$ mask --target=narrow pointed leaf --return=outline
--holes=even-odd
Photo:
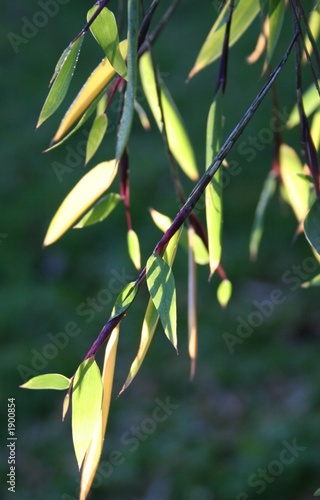
[[[114,317],[118,316],[129,308],[135,297],[137,293],[138,289],[135,283],[136,282],[129,282],[123,289],[118,296],[115,302],[112,312],[112,317]]]
[[[193,228],[189,226],[188,231],[188,349],[191,362],[190,373],[190,380],[193,380],[195,374],[197,357],[198,347],[197,315],[197,298],[196,275],[196,265],[194,255],[194,240],[195,232]]]
[[[276,175],[271,170],[264,183],[262,190],[255,213],[254,218],[253,226],[251,231],[249,247],[250,258],[253,260],[256,260],[263,232],[264,220],[265,212],[268,204],[276,189]]]
[[[227,1],[225,5],[209,33],[201,49],[189,76],[190,79],[198,72],[219,58],[222,52],[223,41],[225,32],[225,26],[226,18],[229,7],[230,1]],[[260,0],[240,0],[236,5],[233,14],[230,36],[230,40],[229,47],[231,47],[242,35],[253,21],[261,9]]]
[[[144,129],[144,130],[148,131],[151,127],[148,117],[144,109],[136,99],[134,105],[134,106],[139,118],[141,124]]]
[[[282,0],[270,0],[269,7],[269,15],[270,23],[268,40],[267,51],[266,64],[269,65],[280,35],[282,29],[285,11],[285,2]]]
[[[307,282],[302,283],[301,287],[303,288],[307,288],[315,286],[320,286],[320,274],[314,277],[314,278]]]
[[[119,327],[116,327],[112,333],[108,341],[105,352],[103,371],[102,375],[103,391],[102,408],[99,416],[99,420],[94,431],[93,437],[85,457],[81,473],[80,494],[80,500],[85,500],[89,492],[97,470],[103,446],[104,439],[108,418],[111,399],[116,357],[119,334]]]
[[[312,34],[315,41],[319,38],[320,32],[320,6],[318,3],[311,12],[309,18],[309,28]],[[310,56],[311,56],[313,49],[312,45],[309,39],[308,34],[306,34],[305,41],[306,48]],[[305,63],[307,62],[307,58],[305,52],[303,55],[303,62]]]
[[[177,328],[176,305],[176,292],[174,279],[172,271],[168,264],[158,255],[154,254],[147,260],[146,275],[147,284],[152,301],[159,314],[164,331],[166,335],[176,349],[177,349]]]
[[[69,408],[70,402],[70,396],[68,392],[65,397],[63,402],[62,417],[62,421],[64,421]]]
[[[282,179],[288,200],[297,218],[298,222],[301,222],[305,217],[308,211],[309,187],[309,183],[296,174],[303,174],[303,167],[295,151],[290,147],[283,144],[280,148],[280,167],[281,179]]]
[[[320,150],[319,149],[320,143],[320,108],[315,114],[313,118],[310,131],[316,151]]]
[[[127,56],[128,76],[128,82],[127,82],[123,109],[118,132],[116,148],[116,158],[120,159],[127,145],[129,139],[134,113],[134,107],[136,88],[137,70],[138,72],[137,53],[138,25],[139,21],[139,5],[137,0],[128,0],[128,52]]]
[[[97,202],[95,206],[84,215],[81,219],[73,228],[81,228],[89,226],[97,223],[102,221],[107,218],[110,214],[116,207],[121,200],[122,199],[120,195],[116,193],[110,193]]]
[[[106,114],[102,114],[97,116],[94,121],[88,137],[86,149],[86,155],[85,164],[87,164],[92,158],[98,149],[102,141],[107,129],[108,122]]]
[[[320,108],[320,98],[316,86],[312,83],[303,94],[302,98],[304,110],[307,117],[311,115],[314,111]],[[299,111],[297,103],[293,108],[289,116],[286,126],[290,129],[294,127],[300,123],[300,116]],[[320,80],[318,80],[318,85],[320,85]]]
[[[129,255],[135,267],[138,271],[141,267],[141,263],[140,246],[138,237],[135,231],[131,229],[130,229],[127,234],[127,239],[128,249]]]
[[[55,112],[63,101],[65,97],[73,75],[79,55],[84,36],[82,35],[64,51],[58,63],[53,77],[51,81],[52,85],[48,95],[41,111],[37,126],[38,127]]]
[[[94,101],[97,97],[101,98],[101,94],[110,82],[116,73],[107,58],[104,58],[92,73],[78,94],[65,115],[52,141],[53,142],[59,142],[73,124],[78,120]],[[127,51],[127,41],[125,40],[120,43],[120,50],[123,56],[126,57]]]
[[[305,235],[309,243],[319,255],[320,253],[320,206],[319,201],[316,201],[311,207],[304,221],[304,229]]]
[[[225,280],[222,280],[218,287],[217,292],[217,298],[219,303],[223,308],[227,307],[227,306],[232,294],[232,283],[227,279],[223,279]]]
[[[161,101],[168,141],[168,145],[171,152],[183,171],[191,180],[198,180],[198,172],[194,152],[181,117],[168,90],[160,78],[159,80]],[[158,95],[155,76],[149,51],[145,52],[140,58],[139,62],[140,74],[142,86],[155,120],[160,131],[162,131],[163,127],[161,112],[159,105]]]
[[[76,185],[63,201],[51,222],[44,240],[44,246],[50,245],[63,235],[97,200],[108,188],[111,184],[117,172],[117,164],[114,159],[99,164],[87,173]]]
[[[127,72],[127,68],[119,47],[119,40],[117,24],[114,14],[109,9],[105,7],[101,11],[90,27],[90,30],[96,40],[100,45],[104,51],[110,63],[119,75],[126,79]],[[91,18],[99,6],[95,6],[90,9],[87,15],[87,21]]]
[[[314,496],[320,496],[320,488],[316,490],[314,494]]]
[[[85,455],[88,449],[96,428],[99,422],[102,400],[102,396],[103,390],[101,376],[98,366],[93,358],[89,358],[82,363],[77,370],[74,378],[72,394],[72,433],[75,452],[79,469],[80,469]]]
[[[64,376],[60,374],[53,373],[51,374],[45,374],[34,377],[19,387],[27,389],[46,389],[61,390],[65,390],[69,387],[71,380]]]

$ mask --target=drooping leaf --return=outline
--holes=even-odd
[[[317,90],[315,85],[311,84],[303,94],[302,98],[303,102],[303,106],[307,117],[311,115],[314,111],[320,108],[320,98]],[[300,116],[299,111],[297,103],[293,108],[289,116],[286,126],[290,129],[294,127],[300,123]],[[320,80],[318,80],[318,85],[320,85]]]
[[[310,30],[315,41],[319,38],[320,32],[320,4],[318,3],[313,9],[310,14],[308,23],[309,25],[309,30]],[[305,41],[305,45],[307,50],[309,54],[309,56],[311,56],[313,49],[312,45],[309,39],[308,34],[306,34]],[[305,53],[306,52],[304,52],[302,60],[305,64],[307,61],[307,57]]]
[[[181,117],[168,90],[161,79],[159,77],[160,94],[163,113],[168,141],[168,145],[171,152],[183,171],[191,180],[198,180],[198,172],[194,152]],[[139,59],[140,76],[144,92],[155,120],[160,131],[163,130],[161,111],[159,103],[156,80],[150,54],[147,50]]]
[[[311,207],[304,221],[304,229],[305,235],[309,243],[319,255],[320,253],[320,205],[318,199]]]
[[[157,254],[153,254],[147,261],[146,270],[146,279],[149,292],[154,305],[159,314],[162,325],[166,335],[177,351],[177,328],[176,305],[176,292],[174,279],[172,271],[168,264]]]
[[[305,217],[308,210],[309,188],[309,183],[296,174],[303,174],[303,167],[299,158],[294,150],[290,147],[284,144],[280,148],[280,172],[288,200],[297,218],[298,222],[301,222]]]
[[[78,94],[65,115],[52,141],[54,143],[60,141],[65,134],[72,126],[83,114],[96,99],[101,97],[102,93],[115,75],[116,73],[107,58],[104,58],[92,73]],[[125,58],[127,53],[127,40],[123,40],[119,45],[122,56]]]
[[[313,140],[314,145],[317,151],[319,150],[320,142],[320,108],[314,115],[311,126],[311,131],[310,129],[311,136]]]
[[[108,188],[111,184],[117,172],[117,163],[114,159],[106,162],[102,162],[92,169],[80,180],[63,201],[53,218],[49,226],[44,242],[44,246],[48,246],[54,242],[64,234],[98,199]]]
[[[86,155],[85,164],[87,164],[92,158],[98,149],[102,141],[107,129],[108,122],[106,114],[101,114],[96,117],[91,128],[88,138],[87,142],[86,151]]]
[[[270,0],[269,5],[269,21],[270,19],[269,28],[269,32],[267,48],[266,65],[269,65],[280,35],[282,29],[285,11],[285,2],[282,0]]]
[[[133,301],[137,293],[138,289],[138,288],[135,283],[136,282],[129,282],[123,289],[118,296],[115,302],[112,312],[112,317],[114,317],[118,316],[122,313],[127,310]]]
[[[222,170],[219,169],[208,186],[205,191],[206,221],[207,225],[209,256],[210,276],[212,276],[218,267],[220,262],[222,250],[222,230],[223,216],[222,193]],[[209,166],[212,162],[215,155],[220,148],[222,136],[223,116],[222,104],[223,96],[220,89],[210,107],[207,124],[206,149],[206,164]]]
[[[133,229],[130,229],[127,234],[127,239],[128,249],[129,255],[135,267],[138,271],[141,267],[141,263],[140,246],[138,237],[136,233]]]
[[[218,301],[223,308],[227,306],[232,294],[232,283],[227,279],[223,279],[219,285],[217,291],[217,297]]]
[[[258,253],[259,247],[263,232],[264,218],[265,212],[268,204],[276,189],[276,177],[273,171],[270,171],[264,183],[260,196],[257,207],[255,212],[253,224],[250,237],[249,250],[251,260],[256,260]]]
[[[80,500],[85,500],[89,492],[98,467],[103,445],[109,413],[114,374],[117,349],[119,334],[119,327],[116,327],[113,331],[108,341],[105,352],[103,371],[102,375],[103,391],[102,407],[100,413],[98,422],[94,431],[93,437],[84,459],[81,475],[80,492]]]
[[[101,11],[90,27],[90,30],[96,40],[104,51],[110,63],[119,75],[126,79],[127,73],[127,68],[119,47],[119,40],[117,24],[114,14],[109,9],[105,7]],[[87,20],[89,21],[99,6],[94,6],[88,11]]]
[[[36,376],[31,379],[19,387],[27,389],[46,389],[61,390],[65,390],[69,387],[71,380],[64,376],[60,374],[54,373],[49,374],[45,374]]]
[[[258,37],[258,39],[255,48],[252,53],[248,56],[247,55],[246,61],[250,64],[257,62],[257,61],[266,49],[268,33],[269,33],[269,19],[267,16],[265,20],[263,23],[261,31]]]
[[[189,74],[189,79],[208,65],[212,63],[219,58],[222,52],[223,41],[225,32],[225,26],[228,10],[231,2],[228,0],[212,27],[201,49],[193,67]],[[261,9],[260,0],[240,0],[236,5],[233,15],[230,36],[230,40],[229,47],[231,47],[242,35],[253,21]]]
[[[62,415],[62,420],[63,422],[65,418],[69,408],[70,402],[70,397],[69,392],[68,392],[65,397],[63,402]]]
[[[137,113],[141,124],[144,129],[145,130],[149,130],[151,127],[148,117],[144,109],[141,105],[136,99],[134,105],[135,110]]]
[[[51,81],[52,85],[48,95],[41,111],[39,119],[37,124],[37,128],[56,111],[65,98],[68,89],[76,66],[84,36],[83,34],[73,43],[67,47],[60,58],[56,67],[55,72]]]
[[[77,370],[74,378],[72,394],[72,433],[75,452],[79,469],[80,469],[85,455],[88,449],[96,428],[99,422],[101,409],[103,388],[100,371],[93,357],[82,362]]]
[[[195,375],[198,346],[197,314],[197,297],[196,274],[196,265],[194,255],[194,242],[195,232],[192,226],[188,228],[188,349],[191,362],[190,371],[190,380],[193,380]]]
[[[139,13],[139,3],[135,0],[128,0],[128,52],[127,56],[128,76],[128,80],[125,93],[124,104],[117,136],[116,151],[116,158],[120,159],[127,145],[129,139],[134,113],[134,108],[136,88],[137,72],[137,43],[138,35]]]
[[[102,221],[107,218],[110,214],[116,207],[121,200],[121,196],[117,193],[110,193],[97,202],[95,206],[85,214],[83,218],[73,227],[76,228],[81,228],[89,226],[97,223]]]

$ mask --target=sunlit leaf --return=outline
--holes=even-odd
[[[137,62],[137,43],[138,35],[139,13],[139,3],[135,0],[128,0],[128,51],[127,56],[128,80],[125,93],[123,109],[117,135],[116,152],[116,158],[120,159],[127,145],[130,135],[134,113],[134,107],[136,88],[137,73],[138,69]]]
[[[188,177],[194,180],[198,180],[198,174],[195,156],[181,117],[168,90],[161,79],[159,77],[160,94],[169,148],[177,162]],[[155,120],[160,131],[164,130],[159,102],[156,82],[151,57],[149,52],[145,52],[139,60],[140,75],[143,88]]]
[[[301,286],[303,288],[307,288],[315,286],[320,286],[320,274],[314,277],[314,278],[307,282],[302,283]]]
[[[270,21],[269,26],[269,34],[267,47],[267,51],[266,64],[269,65],[280,35],[282,29],[285,11],[285,2],[282,0],[270,0],[269,7],[269,17]]]
[[[19,387],[27,389],[44,389],[63,390],[68,389],[70,383],[70,379],[60,374],[54,373],[49,374],[45,374],[36,376],[31,379]]]
[[[80,492],[80,500],[85,500],[89,492],[98,467],[103,445],[105,435],[109,412],[112,390],[115,366],[116,357],[119,334],[119,327],[116,327],[113,331],[108,341],[105,352],[103,371],[102,375],[103,391],[102,407],[100,413],[98,422],[94,431],[93,437],[84,459],[81,475]]]
[[[167,216],[151,208],[150,210],[150,214],[156,226],[163,232],[167,231],[167,230],[170,226],[172,222],[172,220]]]
[[[299,158],[294,150],[290,147],[284,144],[280,148],[280,168],[281,178],[283,182],[288,200],[297,218],[298,222],[301,222],[305,217],[308,211],[309,187],[309,183],[296,174],[303,174],[303,167]]]
[[[80,469],[85,455],[92,439],[100,417],[103,390],[101,376],[99,368],[93,357],[83,361],[77,370],[74,378],[72,394],[72,433],[75,452],[79,469]]]
[[[92,169],[80,180],[63,201],[51,222],[44,240],[44,246],[50,245],[63,235],[97,200],[108,188],[111,184],[117,172],[117,164],[115,160],[105,162],[101,163]]]
[[[320,205],[319,200],[316,200],[310,209],[304,221],[304,229],[305,235],[309,243],[315,250],[320,255]]]
[[[87,164],[92,158],[96,152],[100,145],[106,132],[107,128],[108,122],[106,114],[101,114],[96,117],[94,121],[88,137],[86,149],[86,155],[85,164]]]
[[[207,226],[209,255],[210,277],[215,272],[219,265],[222,251],[222,230],[223,216],[222,193],[222,170],[219,169],[208,186],[205,191],[206,220]],[[220,148],[222,136],[223,116],[222,104],[223,96],[220,90],[215,99],[210,107],[207,124],[206,149],[206,164],[209,166],[212,162],[215,155]]]
[[[201,49],[194,65],[188,77],[191,78],[198,72],[219,58],[222,52],[223,41],[225,33],[225,26],[226,18],[229,7],[230,1],[227,1],[224,7],[212,27]],[[242,35],[253,21],[261,9],[260,0],[240,0],[236,5],[233,14],[231,26],[229,47],[231,47]]]
[[[320,108],[315,114],[312,121],[310,133],[315,147],[317,151],[319,150],[320,142]]]
[[[141,263],[140,246],[138,237],[134,230],[130,229],[127,234],[127,240],[129,255],[136,269],[140,269],[141,267]]]
[[[188,231],[188,349],[191,362],[190,373],[190,379],[193,380],[195,373],[198,348],[197,321],[197,297],[196,274],[196,265],[194,255],[194,240],[195,232],[193,228],[189,226]]]
[[[68,392],[65,397],[63,403],[62,416],[62,420],[63,422],[65,418],[69,408],[70,402],[70,397],[69,392]]]
[[[63,101],[65,97],[73,75],[79,55],[84,36],[83,34],[73,43],[69,45],[60,58],[55,70],[54,76],[51,81],[52,85],[48,95],[41,111],[37,126],[38,127],[55,112]]]
[[[264,183],[260,196],[257,207],[255,212],[253,224],[250,237],[249,250],[251,260],[256,260],[258,253],[259,247],[263,232],[264,218],[265,212],[268,204],[276,189],[276,177],[273,171],[270,171]]]
[[[115,302],[112,312],[112,317],[114,317],[118,316],[122,313],[127,310],[133,301],[136,295],[138,290],[138,286],[135,286],[135,282],[129,282],[123,289],[118,296]]]
[[[149,130],[151,127],[148,117],[144,109],[136,99],[134,105],[134,106],[137,113],[139,117],[140,122],[144,130]]]
[[[314,7],[310,14],[308,23],[309,25],[309,29],[311,32],[315,41],[319,38],[320,32],[320,6],[318,3],[318,5]],[[313,49],[312,45],[309,39],[308,34],[306,34],[305,41],[305,45],[307,50],[309,54],[309,56],[311,56]],[[305,52],[304,52],[302,61],[305,63],[307,62],[307,58]]]
[[[266,18],[263,24],[262,29],[260,33],[254,50],[253,51],[246,59],[249,64],[253,64],[254,63],[258,60],[265,50],[267,45],[267,41],[269,32],[269,25],[270,25],[268,16]]]
[[[97,202],[95,206],[84,215],[81,219],[73,228],[81,228],[89,226],[97,223],[102,221],[107,218],[110,214],[116,207],[122,198],[118,193],[110,193]]]
[[[153,254],[147,261],[146,270],[146,276],[147,284],[152,301],[159,314],[164,331],[166,335],[176,349],[177,349],[177,329],[176,306],[176,292],[174,279],[172,271],[168,264],[157,254]]]
[[[100,99],[102,93],[116,73],[107,58],[104,58],[92,73],[78,94],[65,115],[52,141],[53,142],[58,142],[89,107],[98,96]],[[127,40],[123,40],[119,45],[122,56],[125,58],[127,53]]]
[[[124,78],[126,78],[127,68],[119,47],[119,41],[117,23],[114,14],[109,9],[105,7],[101,11],[90,27],[90,29],[94,37],[103,49],[109,61],[118,74]],[[99,6],[95,6],[88,11],[87,18],[88,22]]]
[[[227,279],[223,279],[219,285],[217,291],[217,298],[219,303],[222,307],[226,307],[227,306],[232,294],[232,283]]]
[[[320,98],[316,86],[312,83],[303,94],[302,98],[304,107],[305,113],[307,117],[311,115],[314,111],[320,107]],[[300,116],[299,111],[297,103],[293,108],[290,114],[286,125],[288,129],[292,128],[300,123]],[[318,80],[318,85],[320,85],[320,80]]]

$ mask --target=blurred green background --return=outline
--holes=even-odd
[[[294,265],[306,267],[307,278],[313,277],[312,255],[303,237],[293,241],[297,223],[289,207],[276,194],[267,212],[266,226],[257,263],[249,260],[248,243],[255,207],[272,159],[272,144],[265,144],[250,163],[238,146],[269,126],[271,118],[271,98],[263,104],[228,158],[239,163],[242,174],[232,177],[225,191],[225,216],[223,265],[235,290],[227,310],[222,310],[216,301],[217,277],[208,282],[208,268],[198,268],[199,357],[195,381],[190,384],[187,339],[187,255],[180,248],[174,268],[178,298],[179,357],[159,327],[143,366],[130,388],[116,400],[138,347],[141,324],[147,301],[147,292],[142,290],[122,324],[110,417],[100,471],[90,497],[95,500],[110,498],[117,500],[184,500],[308,499],[320,485],[320,440],[319,291],[295,289],[284,277],[295,278]],[[1,462],[2,498],[12,498],[6,484],[8,449],[6,445],[7,398],[16,398],[16,499],[76,499],[79,478],[72,443],[70,417],[61,423],[62,394],[54,391],[25,391],[18,386],[33,374],[56,372],[71,376],[108,317],[113,303],[106,304],[91,320],[77,312],[79,305],[108,287],[115,273],[133,278],[137,275],[127,255],[125,222],[123,206],[101,225],[68,233],[51,247],[42,250],[42,242],[49,223],[60,202],[85,172],[81,152],[74,157],[72,167],[59,181],[53,167],[54,161],[66,165],[84,139],[81,131],[62,147],[43,155],[71,99],[103,56],[100,48],[87,36],[72,85],[62,109],[36,132],[35,127],[55,64],[70,40],[80,31],[91,3],[53,0],[58,12],[46,21],[42,2],[2,1],[0,34],[2,131],[0,151],[1,155],[1,298],[0,305],[1,347],[0,353],[2,440]],[[217,63],[185,84],[186,77],[216,15],[212,2],[184,0],[154,48],[160,70],[181,111],[194,146],[200,171],[204,169],[206,119],[215,86]],[[131,186],[133,226],[139,235],[144,263],[160,236],[147,211],[150,206],[172,217],[178,209],[160,136],[152,119],[152,131],[145,133],[136,119],[130,143]],[[255,45],[260,23],[257,19],[243,39],[231,50],[225,108],[225,134],[235,126],[262,84],[261,61],[251,67],[244,61]],[[255,309],[253,302],[267,300],[275,289],[281,290],[283,301],[243,343],[236,344],[231,354],[222,335],[226,332],[236,335],[240,316],[245,322]],[[277,84],[281,111],[289,112],[295,96],[294,61],[291,57]],[[48,346],[73,321],[78,331],[57,353]],[[89,166],[113,157],[115,134],[110,134]],[[155,423],[152,416],[160,400],[174,405],[162,422]],[[275,59],[279,60],[291,35],[291,19],[288,15]],[[298,148],[298,131],[283,131],[284,139]],[[21,32],[27,21],[42,24],[36,31]],[[13,47],[10,33],[24,37],[25,42]],[[192,189],[191,183],[182,179],[187,193]],[[304,71],[305,85],[311,80],[308,70]],[[157,20],[167,4],[163,2],[156,17]],[[109,118],[114,124],[117,116],[112,110]],[[137,427],[142,437],[132,440]]]

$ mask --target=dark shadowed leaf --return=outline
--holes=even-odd
[[[305,235],[308,241],[318,254],[320,254],[320,206],[319,201],[315,201],[308,213],[304,221],[304,229]]]
[[[116,207],[121,199],[122,199],[120,195],[116,193],[110,193],[97,202],[97,203],[73,228],[81,228],[89,226],[97,223],[102,221],[107,218],[110,214]]]
[[[267,53],[266,64],[269,65],[280,35],[283,23],[285,11],[285,2],[282,0],[270,0],[269,7],[269,14],[270,24],[268,42],[267,49]]]

